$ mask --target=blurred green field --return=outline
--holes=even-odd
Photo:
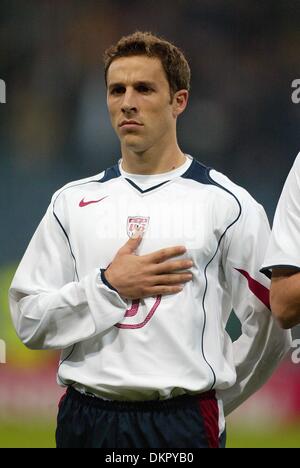
[[[229,427],[227,439],[227,448],[300,448],[300,422],[298,426],[283,427],[270,431],[260,431],[248,430],[243,427]],[[7,423],[0,422],[0,448],[55,448],[55,422],[51,423],[44,422],[36,423],[23,422]]]
[[[300,448],[300,420],[298,425],[293,425],[291,426],[283,425],[274,429],[266,427],[264,429],[254,430],[256,429],[248,430],[244,426],[236,427],[237,426],[228,427],[227,432],[227,448]]]
[[[55,448],[55,422],[51,423],[47,422],[38,422],[32,423],[24,421],[14,421],[16,422],[8,421],[0,421],[0,448]]]

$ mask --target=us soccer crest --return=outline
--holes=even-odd
[[[127,233],[130,238],[131,238],[136,230],[139,229],[142,234],[145,232],[149,224],[150,217],[135,216],[131,216],[127,218]]]

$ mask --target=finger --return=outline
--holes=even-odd
[[[193,267],[193,262],[189,259],[183,259],[185,260],[180,260],[164,262],[154,265],[153,266],[152,273],[155,274],[166,274],[175,272],[181,270],[187,270]]]
[[[176,274],[160,275],[156,275],[153,280],[153,284],[158,285],[180,285],[181,283],[185,283],[190,281],[193,279],[193,275],[190,273],[184,273],[180,274]]]
[[[119,249],[118,254],[130,254],[134,253],[137,249],[141,242],[143,237],[143,233],[142,230],[137,229],[134,233],[132,237]]]
[[[159,263],[167,260],[173,257],[181,255],[185,253],[187,249],[183,246],[175,246],[173,247],[172,247],[161,249],[155,252],[153,252],[144,256],[145,260],[146,260],[152,263]]]
[[[150,289],[149,290],[149,297],[161,295],[165,295],[178,293],[182,291],[184,287],[184,285],[177,285],[167,286],[163,285],[165,286],[156,286]],[[148,297],[148,294],[147,296],[144,297]]]

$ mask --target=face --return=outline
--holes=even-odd
[[[187,101],[187,91],[177,91],[171,103],[170,88],[163,67],[159,59],[142,56],[121,57],[113,61],[109,68],[107,76],[107,102],[112,124],[121,142],[122,150],[130,150],[136,153],[142,153],[154,147],[158,149],[176,135],[176,117],[185,109],[184,95]]]

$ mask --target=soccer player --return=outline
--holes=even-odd
[[[272,232],[262,271],[267,273],[272,270],[271,292],[270,299],[272,312],[283,328],[290,328],[300,323],[300,246],[299,242],[300,232],[300,153],[296,159],[286,181],[276,210]]]
[[[225,443],[225,414],[230,413],[265,382],[290,346],[290,334],[279,327],[269,311],[268,280],[259,270],[269,236],[269,227],[264,210],[247,192],[220,173],[204,166],[178,147],[176,129],[177,119],[187,106],[190,82],[190,68],[182,52],[174,45],[149,33],[138,32],[122,39],[105,52],[105,76],[107,87],[107,103],[112,125],[120,140],[122,157],[115,165],[92,177],[70,183],[55,193],[49,208],[34,236],[17,271],[10,290],[10,301],[13,320],[21,340],[31,349],[62,349],[57,377],[59,384],[69,387],[58,412],[57,447],[156,448],[181,448],[222,447]],[[233,307],[242,324],[242,335],[234,344],[224,329]]]

